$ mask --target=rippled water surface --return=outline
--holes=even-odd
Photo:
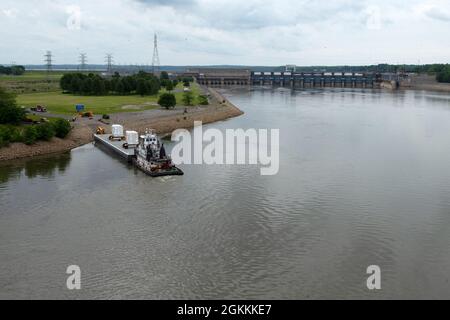
[[[226,95],[247,114],[241,117],[208,126],[219,128],[280,128],[280,170],[277,176],[260,176],[258,166],[182,166],[186,176],[152,179],[95,146],[87,145],[67,154],[0,165],[0,298],[148,298],[161,299],[184,298],[296,298],[450,298],[450,96],[431,92],[399,92],[322,90],[293,92],[282,89],[257,89],[250,91],[231,91]],[[82,271],[82,291],[65,290],[67,265],[78,264]],[[366,288],[366,267],[378,264],[382,271],[382,291],[372,292]]]

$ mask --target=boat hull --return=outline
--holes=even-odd
[[[159,169],[152,171],[140,165],[139,162],[134,159],[133,161],[137,168],[146,174],[152,177],[171,176],[179,176],[184,175],[184,172],[180,169],[176,167],[173,167],[169,169]]]

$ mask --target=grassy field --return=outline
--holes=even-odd
[[[142,97],[137,95],[123,96],[79,96],[67,94],[63,94],[60,92],[48,92],[44,93],[22,94],[17,97],[18,105],[22,106],[31,107],[37,105],[44,105],[50,113],[63,114],[76,114],[75,105],[80,104],[85,104],[85,111],[91,111],[95,114],[104,114],[118,112],[145,110],[155,108],[156,106],[157,96]]]
[[[24,93],[45,92],[50,91],[54,91],[59,90],[59,81],[64,73],[62,72],[52,72],[48,74],[44,71],[28,71],[23,75],[18,76],[8,75],[0,75],[0,85],[9,91],[19,94]]]
[[[75,114],[75,105],[80,104],[85,105],[85,111],[91,111],[95,114],[105,114],[121,112],[141,111],[160,107],[157,105],[158,95],[150,96],[129,95],[125,96],[107,95],[109,96],[81,96],[69,94],[64,94],[58,91],[54,92],[46,92],[19,94],[17,97],[17,102],[19,106],[32,107],[32,106],[41,105],[45,106],[50,113],[61,114]],[[174,93],[176,97],[178,105],[182,105],[182,84],[179,84]],[[194,84],[190,86],[195,98],[194,104],[197,103],[197,99],[200,91],[198,85]],[[161,90],[160,94],[166,91]]]
[[[46,71],[26,71],[25,74],[19,76],[9,75],[0,75],[0,83],[14,81],[12,82],[23,81],[31,81],[52,80],[59,80],[65,72],[57,72],[57,71],[49,73],[48,76]]]
[[[158,108],[157,103],[158,95],[144,97],[137,95],[118,96],[114,95],[102,96],[83,96],[68,94],[63,94],[59,86],[59,80],[65,72],[52,72],[48,74],[44,71],[27,71],[24,75],[18,76],[12,76],[0,75],[0,85],[6,89],[17,94],[17,101],[20,106],[32,107],[38,105],[42,105],[46,107],[50,113],[61,114],[75,114],[75,105],[84,103],[86,111],[91,111],[95,114],[101,114],[136,111]],[[177,105],[182,105],[183,86],[180,82],[173,92],[177,100]],[[197,84],[192,84],[191,89],[194,95],[194,104],[198,103],[199,88]],[[162,88],[160,94],[166,92]]]

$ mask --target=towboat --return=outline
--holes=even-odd
[[[157,136],[154,130],[146,130],[145,134],[139,137],[139,142],[135,149],[135,157],[133,160],[136,166],[145,173],[150,176],[154,177],[174,175],[184,175],[183,171],[176,167],[172,162],[171,158],[166,153],[164,146]]]

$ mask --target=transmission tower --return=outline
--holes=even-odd
[[[158,49],[158,45],[157,36],[155,32],[154,37],[154,47],[152,63],[152,72],[154,75],[159,74],[160,63]]]
[[[87,70],[86,69],[87,61],[87,54],[85,53],[81,53],[79,57],[80,66],[80,70],[83,71]]]
[[[51,51],[47,51],[45,55],[44,54],[45,60],[44,60],[46,67],[47,73],[50,73],[52,70],[52,61],[53,63],[52,57],[52,53]]]
[[[107,65],[107,73],[111,75],[113,72],[113,58],[112,54],[108,53],[107,55],[106,53],[105,61]]]

